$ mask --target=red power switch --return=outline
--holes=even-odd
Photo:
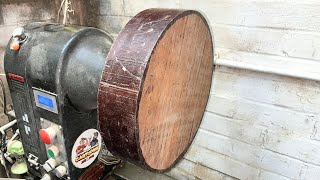
[[[56,135],[56,133],[54,129],[55,128],[50,127],[46,129],[41,129],[39,132],[40,137],[42,141],[46,144],[51,144],[52,140],[55,139]]]

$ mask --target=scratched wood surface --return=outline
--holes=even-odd
[[[103,138],[108,149],[117,157],[149,169],[162,172],[172,167],[184,154],[195,136],[203,115],[209,94],[213,68],[213,50],[211,36],[208,26],[202,15],[195,11],[160,9],[150,9],[142,12],[131,19],[118,36],[108,55],[105,67],[100,83],[98,99],[99,122]]]

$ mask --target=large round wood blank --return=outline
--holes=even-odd
[[[130,20],[118,36],[109,53],[100,84],[98,98],[99,121],[103,138],[108,149],[116,156],[122,159],[147,168],[151,170],[164,171],[173,166],[183,155],[191,143],[197,131],[205,109],[209,94],[213,68],[213,51],[211,35],[207,23],[200,13],[193,11],[150,9],[140,13]]]

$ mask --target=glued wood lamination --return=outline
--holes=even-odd
[[[195,136],[203,115],[209,94],[213,67],[213,61],[212,42],[210,32],[206,22],[200,14],[194,11],[167,10],[161,9],[150,9],[142,12],[129,21],[118,37],[110,50],[100,84],[98,98],[98,106],[100,126],[103,138],[108,149],[116,156],[122,159],[147,168],[151,170],[164,171],[173,166],[184,154]]]

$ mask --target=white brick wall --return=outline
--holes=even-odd
[[[33,2],[35,1],[15,3],[14,0],[10,3],[0,2],[0,48],[4,48],[7,44],[12,34],[12,31],[17,27],[25,24],[30,22],[39,21],[52,21],[55,16],[55,5],[54,1],[50,2],[49,4],[45,2]],[[2,60],[2,57],[0,57],[0,60]]]
[[[197,9],[204,13],[210,23],[215,43],[216,62],[222,63],[229,62],[233,67],[248,66],[250,70],[217,66],[215,72],[208,106],[200,129],[193,144],[183,160],[171,171],[166,174],[177,179],[263,179],[267,180],[274,179],[319,179],[320,175],[320,82],[300,78],[320,79],[320,2],[316,0],[200,0],[145,0],[141,1],[125,0],[100,0],[101,4],[99,26],[115,36],[130,18],[143,9],[154,7]],[[292,77],[278,75],[287,74]],[[272,71],[277,74],[266,73]]]

